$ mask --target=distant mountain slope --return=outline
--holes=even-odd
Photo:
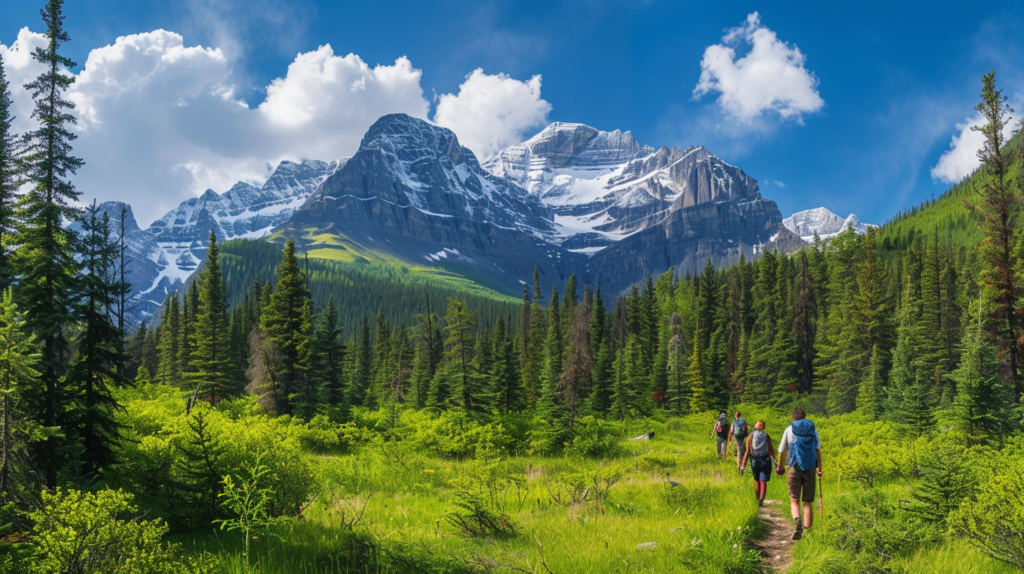
[[[932,238],[937,232],[942,240],[951,242],[957,247],[973,247],[981,242],[982,236],[978,224],[977,214],[971,212],[967,206],[978,206],[980,201],[980,187],[987,174],[987,168],[981,167],[977,171],[949,189],[937,198],[923,202],[918,206],[899,214],[880,227],[878,236],[882,246],[895,249],[904,248],[919,238]],[[1007,145],[1004,153],[1011,158],[1011,177],[1024,177],[1024,135],[1019,133]]]
[[[133,285],[129,307],[130,318],[135,322],[151,317],[159,308],[167,294],[176,290],[196,269],[206,252],[210,230],[215,231],[220,239],[264,237],[275,226],[284,222],[308,199],[324,180],[348,160],[343,159],[332,163],[312,160],[297,163],[286,161],[281,163],[266,182],[260,188],[240,181],[222,195],[208,189],[202,196],[187,200],[145,229],[140,229],[131,213],[131,207],[119,202],[105,202],[98,207],[109,214],[112,222],[118,222],[122,207],[127,207],[130,216],[126,226],[128,239],[129,279]]]
[[[856,215],[850,214],[845,220],[823,207],[799,212],[783,220],[783,224],[786,228],[802,238],[805,242],[812,242],[816,234],[821,239],[831,238],[847,230],[851,229],[860,234],[866,233],[869,228],[878,227],[877,225],[862,223]]]

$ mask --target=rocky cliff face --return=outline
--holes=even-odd
[[[315,197],[295,213],[284,229],[301,240],[304,230],[314,226],[320,233],[336,233],[364,246],[381,250],[414,263],[435,265],[466,273],[506,292],[532,276],[533,265],[539,265],[548,282],[560,283],[577,268],[583,257],[557,248],[550,210],[519,185],[484,171],[471,151],[461,145],[451,131],[402,114],[384,116],[369,129],[357,152],[346,165],[325,181]]]

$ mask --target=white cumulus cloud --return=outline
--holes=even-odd
[[[117,199],[131,203],[143,226],[182,201],[211,188],[222,193],[238,180],[261,183],[281,160],[332,159],[354,153],[367,128],[383,114],[401,112],[426,119],[429,106],[420,86],[421,73],[404,56],[391,65],[369,66],[356,55],[336,56],[330,46],[297,55],[284,77],[272,81],[263,104],[253,108],[237,96],[231,62],[220,49],[185,45],[181,34],[158,30],[119,38],[111,45],[91,50],[68,96],[77,106],[79,140],[74,143],[75,153],[87,161],[74,180],[85,201]],[[21,86],[38,75],[41,67],[28,56],[34,47],[45,44],[45,37],[23,28],[13,44],[0,48],[11,82],[18,132],[33,129],[31,96]]]
[[[476,69],[466,77],[465,82],[460,85],[458,94],[444,94],[439,97],[434,118],[434,122],[455,132],[461,143],[472,150],[482,160],[508,146],[522,141],[524,133],[529,129],[545,123],[552,106],[541,98],[541,76],[537,75],[526,81],[517,80],[504,74],[490,75],[484,73],[482,69]]]
[[[779,39],[776,33],[763,25],[757,12],[752,12],[740,27],[727,30],[720,43],[706,48],[701,63],[701,75],[693,93],[696,99],[714,91],[719,94],[717,101],[720,107],[733,118],[743,121],[751,121],[767,112],[775,112],[782,118],[801,122],[805,115],[821,110],[825,103],[818,91],[818,79],[805,66],[806,58],[796,45],[792,45]],[[746,55],[739,55],[736,50],[750,47]]]
[[[957,183],[972,173],[980,166],[981,162],[977,154],[984,145],[984,136],[981,132],[974,129],[985,124],[985,118],[979,113],[957,125],[958,132],[952,136],[951,142],[948,150],[943,153],[936,165],[932,167],[930,171],[933,179],[952,184]],[[1011,119],[1007,124],[1003,134],[1008,140],[1016,127],[1016,120]]]

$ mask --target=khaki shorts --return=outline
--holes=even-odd
[[[787,482],[790,498],[796,500],[801,500],[804,502],[813,502],[815,498],[815,491],[816,469],[812,469],[804,471],[800,471],[796,467],[790,466],[787,470]]]

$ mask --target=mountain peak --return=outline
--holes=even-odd
[[[862,223],[855,214],[850,214],[847,218],[843,219],[826,208],[821,207],[798,212],[783,220],[783,225],[806,241],[813,241],[815,235],[823,239],[831,238],[850,229],[860,234],[866,233],[869,228],[877,227],[877,225]]]

